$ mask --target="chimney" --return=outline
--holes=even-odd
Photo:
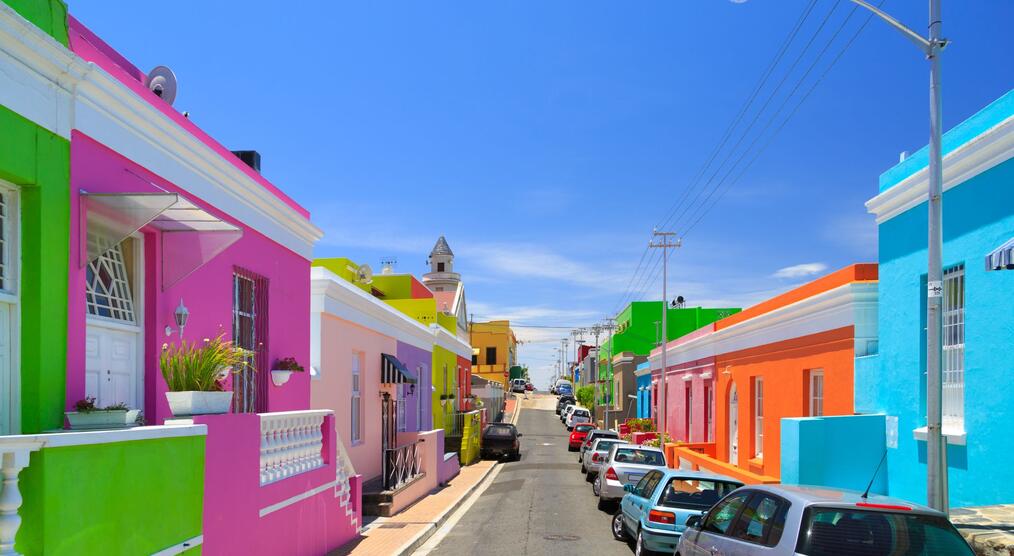
[[[247,165],[259,173],[261,170],[261,158],[259,153],[254,150],[237,150],[231,152]]]

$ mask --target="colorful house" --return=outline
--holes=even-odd
[[[650,361],[646,360],[638,365],[635,370],[634,374],[636,378],[636,418],[651,418],[653,404],[651,396],[652,392],[651,384],[652,376]]]
[[[339,436],[355,473],[363,477],[364,508],[367,514],[391,515],[417,500],[458,472],[457,454],[445,459],[443,429],[432,430],[430,366],[435,339],[434,328],[421,323],[374,296],[368,275],[361,272],[361,267],[345,259],[317,260],[311,274],[311,403],[314,408],[334,411]]]
[[[2,67],[0,169],[4,258],[0,318],[5,322],[2,361],[5,436],[0,437],[5,479],[4,495],[22,520],[3,530],[0,545],[28,554],[149,554],[187,551],[316,554],[333,549],[358,534],[358,478],[349,474],[338,450],[332,412],[310,410],[310,376],[296,372],[285,382],[273,382],[272,363],[288,356],[304,363],[309,359],[309,256],[321,233],[310,221],[308,212],[177,111],[150,88],[147,76],[73,17],[60,1],[0,2],[0,63]],[[173,419],[158,362],[164,345],[221,336],[251,351],[247,369],[231,376],[232,413]],[[142,414],[145,426],[88,432],[66,429],[64,414],[89,397],[100,407],[121,404]]]
[[[1014,396],[1008,385],[1014,366],[1007,352],[1014,326],[1014,314],[1008,305],[1014,288],[1014,186],[1014,91],[1009,92],[944,134],[943,201],[943,426],[951,507],[1009,503],[1014,496],[1010,485],[1014,479],[1014,469],[1008,464],[1014,445],[1007,418]],[[880,267],[879,353],[863,362],[856,370],[855,410],[877,421],[886,434],[875,437],[852,436],[855,445],[879,456],[887,452],[884,493],[918,502],[926,501],[926,403],[925,354],[927,243],[927,148],[922,148],[880,176],[880,192],[866,204],[878,223]],[[840,467],[837,473],[825,473],[828,482],[841,481],[849,475]]]
[[[471,343],[473,349],[472,364],[472,373],[487,380],[499,382],[504,389],[508,389],[509,369],[517,365],[517,340],[508,320],[499,320],[487,322],[472,322],[470,331]]]
[[[674,448],[672,461],[686,467],[703,468],[733,476],[750,483],[778,481],[781,473],[782,421],[786,418],[853,414],[853,375],[855,358],[875,351],[877,323],[877,266],[872,264],[853,265],[786,292],[668,343],[666,387],[666,429],[673,438],[690,444]],[[652,366],[660,366],[661,347],[651,354]]]

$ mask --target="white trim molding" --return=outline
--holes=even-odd
[[[0,452],[9,444],[23,441],[40,443],[46,448],[103,444],[121,442],[192,436],[207,436],[207,426],[202,424],[175,425],[146,426],[124,429],[85,431],[65,431],[32,435],[0,436]]]
[[[203,544],[203,535],[199,535],[192,538],[152,554],[152,556],[175,556],[176,554],[180,554],[195,547]]]
[[[877,336],[877,314],[878,282],[869,281],[848,283],[722,329],[698,336],[692,340],[668,346],[667,363],[670,367],[669,374],[681,372],[687,369],[670,369],[674,366],[715,356],[849,326],[855,326],[854,336],[857,343]],[[653,369],[659,369],[661,364],[660,351],[650,359]]]
[[[0,90],[0,104],[56,134],[70,140],[72,130],[76,129],[213,206],[227,212],[229,216],[307,259],[312,259],[312,245],[323,237],[323,232],[298,211],[158,109],[97,65],[84,60],[24,19],[6,4],[0,3],[0,74],[5,75],[5,85]]]
[[[943,173],[943,191],[948,190],[1014,157],[1014,116],[1011,116],[944,156]],[[876,222],[880,224],[925,202],[928,195],[928,169],[925,167],[866,202],[867,211],[876,216]]]

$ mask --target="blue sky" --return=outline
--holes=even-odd
[[[399,271],[422,274],[428,250],[445,233],[466,282],[470,310],[478,319],[506,317],[525,325],[586,326],[614,312],[625,297],[658,297],[661,285],[650,272],[630,283],[653,226],[663,222],[673,205],[690,209],[670,226],[682,232],[692,223],[708,186],[686,191],[811,0],[706,0],[622,2],[587,1],[437,2],[70,2],[71,12],[145,71],[161,63],[174,68],[181,86],[175,106],[230,148],[260,150],[264,174],[307,208],[327,236],[315,251],[318,256],[346,256],[378,267],[381,257],[397,257]],[[692,304],[746,306],[839,266],[876,259],[876,228],[862,204],[876,193],[878,175],[896,162],[900,151],[914,151],[926,142],[928,64],[910,44],[879,21],[871,22],[742,178],[707,202],[718,201],[692,229],[671,261],[670,291]],[[1007,0],[944,3],[944,35],[952,41],[943,60],[945,125],[951,127],[1014,86],[1013,40],[1004,24],[1014,20],[1014,3]],[[755,135],[852,9],[848,1],[818,0],[727,148],[732,145],[801,51],[803,57],[754,128]],[[547,382],[562,329],[520,328],[522,362],[529,364],[541,386]],[[866,17],[856,12],[794,97],[804,94]],[[887,0],[883,8],[916,29],[926,29],[926,1]],[[821,29],[806,52],[802,45]]]

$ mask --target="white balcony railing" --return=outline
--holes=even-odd
[[[267,413],[259,414],[261,431],[260,458],[260,484],[264,485],[321,467],[325,464],[322,457],[323,438],[322,427],[325,417],[332,412],[327,410],[299,411]]]

